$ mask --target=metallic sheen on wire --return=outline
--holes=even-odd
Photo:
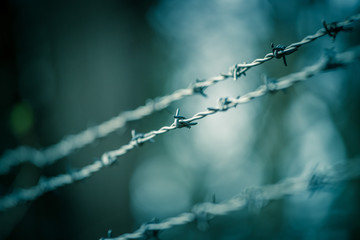
[[[203,91],[208,87],[222,81],[233,78],[236,79],[247,72],[251,68],[264,63],[274,58],[288,55],[293,53],[300,47],[328,34],[331,28],[320,28],[314,35],[307,36],[300,41],[289,45],[283,50],[278,51],[266,54],[264,58],[259,58],[254,60],[250,63],[237,64],[226,74],[221,74],[215,77],[200,81],[187,88],[177,90],[171,94],[148,101],[145,105],[139,107],[133,110],[123,112],[116,116],[98,125],[89,128],[77,134],[67,136],[57,143],[48,147],[39,150],[31,147],[21,146],[13,150],[6,151],[0,159],[0,175],[7,174],[13,167],[25,162],[30,162],[39,167],[50,165],[60,159],[69,155],[78,149],[80,149],[92,143],[97,139],[102,138],[124,127],[128,122],[138,120],[150,115],[167,107],[172,103],[188,96],[194,95],[199,93],[205,95]],[[340,22],[330,24],[337,27],[334,31],[331,36],[345,30],[354,22],[360,20],[360,13]]]
[[[132,233],[127,233],[114,238],[101,238],[101,240],[118,240],[141,239],[147,239],[152,232],[157,232],[171,229],[177,226],[184,225],[195,221],[200,225],[203,221],[206,225],[210,220],[216,216],[223,216],[235,211],[247,208],[259,210],[264,207],[272,200],[276,200],[293,195],[305,192],[310,192],[319,191],[348,180],[357,179],[360,177],[360,162],[358,158],[352,160],[348,160],[344,163],[339,163],[329,167],[322,171],[311,169],[306,169],[300,176],[286,179],[280,182],[275,184],[258,187],[247,188],[240,193],[228,200],[220,203],[214,203],[206,202],[195,205],[190,212],[182,213],[174,217],[165,219],[156,223],[145,223],[138,229]]]
[[[268,93],[288,88],[298,82],[306,80],[318,73],[337,68],[360,60],[360,47],[356,47],[346,52],[337,54],[331,57],[321,59],[319,62],[306,68],[302,71],[288,75],[270,83],[267,82],[256,90],[248,93],[240,97],[234,98],[224,98],[220,99],[218,106],[210,108],[206,111],[197,113],[189,118],[178,116],[179,111],[177,111],[174,122],[169,126],[164,126],[157,130],[151,131],[145,134],[141,134],[134,138],[127,144],[122,146],[118,149],[106,152],[101,157],[101,159],[78,170],[52,177],[47,179],[41,178],[38,184],[27,189],[20,189],[16,190],[11,193],[0,198],[0,212],[16,206],[22,202],[34,200],[45,193],[66,185],[82,180],[91,176],[105,167],[112,165],[120,156],[124,155],[129,151],[146,142],[150,141],[157,136],[179,128],[189,127],[199,120],[213,114],[234,108],[239,104],[246,103],[256,98],[263,96]]]

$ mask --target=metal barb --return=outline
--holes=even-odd
[[[221,111],[226,111],[229,107],[228,105],[232,103],[233,102],[229,101],[227,97],[223,98],[219,98],[218,101],[219,109],[223,110]]]
[[[326,69],[329,70],[339,68],[343,66],[342,62],[336,61],[336,52],[334,47],[331,48],[329,48],[325,49],[325,53]]]
[[[284,64],[286,67],[287,65],[287,64],[286,60],[285,55],[287,55],[285,51],[284,51],[286,48],[286,46],[278,44],[278,45],[274,47],[274,45],[275,44],[271,43],[272,52],[274,57],[278,59],[283,58]]]
[[[232,70],[233,73],[233,77],[235,82],[237,79],[237,73],[238,69],[237,71],[237,65],[235,64],[233,68],[233,72]]]
[[[150,104],[150,109],[146,106],[142,106],[132,111],[125,112],[97,126],[92,127],[78,134],[68,137],[58,143],[43,150],[35,150],[31,148],[20,148],[21,152],[13,151],[14,155],[10,154],[6,161],[0,161],[0,173],[7,173],[11,167],[25,162],[24,158],[17,155],[24,156],[32,156],[29,161],[40,167],[54,163],[56,160],[68,155],[75,150],[83,147],[98,138],[103,137],[116,130],[124,126],[126,122],[136,120],[153,113],[153,108]],[[4,196],[0,196],[0,212],[15,207],[21,203],[28,201],[34,200],[47,192],[52,191],[56,189],[90,177],[95,173],[116,162],[117,158],[128,153],[136,147],[133,141],[129,141],[129,143],[121,146],[118,149],[106,152],[102,155],[101,160],[97,160],[81,168],[77,171],[62,174],[48,178],[42,182],[29,188],[16,190]],[[136,139],[138,144],[149,141],[157,136],[179,128],[185,127],[189,128],[201,119],[222,111],[219,107],[208,108],[208,111],[200,112],[187,119],[179,115],[179,110],[176,114],[174,124],[168,126],[164,126],[157,130],[151,131]],[[277,84],[277,89],[282,90],[286,89],[298,82],[307,80],[312,76],[328,70],[326,64],[323,64],[323,58],[317,63],[304,69],[300,72],[288,75],[278,80]],[[194,94],[191,88],[177,90],[168,96],[157,98],[155,105],[159,104],[157,110],[166,108],[171,102]],[[266,94],[266,86],[263,85],[254,91],[246,93],[241,97],[236,99],[227,98],[233,104],[227,104],[227,110],[231,108],[235,108],[237,104],[242,104],[263,96]],[[335,63],[342,66],[353,62],[359,60],[360,52],[360,47],[355,48],[346,52],[337,54],[334,58]],[[299,42],[291,44],[283,51],[287,54],[292,53],[301,46],[313,41],[325,35],[324,30],[320,29],[316,34],[306,37]],[[275,56],[271,53],[266,55],[263,59],[256,59],[245,66],[240,64],[238,66],[247,69],[261,64],[272,59]],[[226,79],[225,75],[221,77],[217,77],[206,80],[207,86]],[[339,23],[340,26],[347,26],[355,21],[360,20],[360,14],[351,19]],[[72,145],[65,152],[59,151],[65,146]],[[138,135],[134,131],[134,136]],[[52,156],[50,159],[46,156]],[[54,150],[56,153],[52,155]]]
[[[21,203],[28,201],[34,200],[47,192],[52,191],[56,189],[90,177],[95,173],[101,171],[102,169],[115,163],[117,158],[126,154],[137,146],[132,139],[128,144],[123,145],[117,149],[103,153],[101,160],[97,160],[92,163],[81,168],[77,171],[71,172],[48,178],[34,186],[24,189],[15,190],[10,194],[0,197],[0,212],[15,207]],[[194,122],[214,114],[223,111],[218,107],[208,108],[208,111],[198,112],[191,117],[186,119],[179,115],[180,111],[179,108],[176,112],[174,123],[169,126],[164,126],[157,130],[154,130],[144,134],[142,138],[137,138],[138,142],[145,142],[149,141],[155,137],[161,135],[178,128],[187,127],[198,124]],[[309,67],[303,69],[302,71],[288,75],[277,80],[277,90],[284,90],[299,82],[307,80],[311,77],[327,70],[327,67],[322,58],[321,60]],[[226,103],[227,109],[235,108],[237,104],[243,104],[249,102],[254,99],[262,97],[267,93],[266,86],[262,85],[254,91],[246,93],[239,98],[227,98]],[[355,61],[360,59],[360,47],[356,47],[344,53],[338,53],[333,59],[335,63],[343,65],[352,63]],[[132,135],[136,137],[137,134],[134,131]],[[227,103],[231,101],[231,105]]]
[[[156,97],[153,101],[149,101],[144,105],[132,110],[123,112],[116,116],[106,121],[95,126],[90,127],[76,134],[67,136],[55,144],[39,150],[31,147],[21,146],[13,150],[7,150],[0,158],[0,175],[7,174],[12,168],[25,162],[30,162],[38,167],[42,167],[53,164],[53,163],[92,143],[98,139],[103,138],[116,131],[123,128],[131,121],[139,120],[156,112],[167,108],[171,103],[192,95],[199,93],[203,95],[201,88],[196,90],[192,85],[190,87],[177,90],[168,95],[160,97]],[[262,58],[254,59],[251,63],[236,64],[236,71],[232,70],[228,74],[224,74],[204,80],[204,86],[208,87],[222,81],[229,79],[236,79],[242,74],[251,68],[262,64],[277,56],[282,57],[286,66],[285,55],[289,55],[302,46],[308,44],[317,39],[325,36],[324,32],[334,38],[338,32],[351,30],[350,26],[355,22],[360,20],[360,14],[356,14],[343,21],[330,24],[330,25],[323,21],[324,28],[318,30],[315,34],[304,37],[301,41],[292,43],[282,51],[276,47],[272,53],[268,53]]]
[[[205,91],[207,87],[205,86],[196,86],[196,84],[193,87],[193,92],[196,93],[197,93],[203,96],[203,97],[207,97],[207,94],[203,91]],[[197,78],[196,83],[202,82],[205,82],[202,80],[198,80]]]
[[[333,41],[335,41],[335,39],[338,33],[342,31],[350,31],[353,29],[350,27],[345,27],[338,24],[338,22],[334,22],[327,24],[325,20],[322,20],[322,23],[327,34],[331,37],[332,37]]]
[[[103,166],[109,166],[115,163],[116,159],[116,157],[111,155],[109,152],[105,152],[107,153],[102,154],[100,162]]]
[[[206,211],[206,209],[205,205],[200,204],[194,206],[193,211],[196,217],[195,220],[197,228],[201,231],[206,231],[210,226],[210,222],[214,217],[215,216],[211,214]]]
[[[143,227],[145,230],[144,234],[146,239],[151,239],[156,238],[154,239],[159,239],[159,236],[160,230],[153,229],[149,229],[149,225],[152,224],[159,224],[160,222],[161,221],[157,218],[155,218],[150,221],[144,224]]]
[[[327,186],[330,185],[328,178],[328,177],[325,173],[318,171],[316,171],[317,167],[316,165],[309,179],[308,186],[308,191],[310,192],[310,196],[311,196],[316,192],[323,189]]]
[[[234,66],[230,68],[230,72],[233,77],[234,81],[235,81],[242,75],[246,76],[246,69],[247,71],[246,67],[242,67],[237,65],[239,64],[235,64]],[[242,64],[240,65],[247,65],[247,63],[245,62]]]
[[[302,194],[311,190],[306,184],[309,180],[305,171],[297,177],[288,178],[274,184],[257,187],[246,188],[238,194],[227,200],[219,203],[202,202],[193,207],[192,213],[180,213],[179,215],[165,219],[159,224],[154,224],[151,231],[158,230],[172,229],[176,226],[184,225],[195,222],[200,230],[205,231],[210,227],[210,221],[217,216],[222,216],[230,214],[232,212],[241,210],[246,208],[252,213],[255,209],[255,213],[259,211],[269,204],[273,200],[278,200],[286,197],[290,195],[292,196]],[[328,181],[335,182],[342,182],[354,179],[359,179],[360,175],[360,167],[354,168],[360,164],[359,159],[356,159],[354,162],[350,161],[346,161],[340,165],[336,165],[330,166],[334,173],[341,174],[345,177],[338,178],[336,174],[330,175],[327,177]],[[144,236],[147,237],[148,223],[146,223],[133,233],[124,234],[114,239],[142,239]],[[351,169],[357,170],[351,174],[346,174],[352,171]],[[344,168],[348,172],[343,172]],[[322,188],[317,189],[322,191]],[[127,236],[132,236],[131,238]]]
[[[137,147],[144,145],[142,144],[144,143],[140,141],[144,136],[144,134],[139,133],[135,133],[137,132],[133,129],[131,132],[131,136],[132,135],[131,141],[135,141]]]
[[[207,107],[207,108],[208,111],[217,112],[221,110],[217,107]]]
[[[270,93],[274,93],[277,92],[276,81],[275,79],[271,79],[265,74],[263,74],[264,84],[266,86],[266,90]]]
[[[181,109],[177,108],[176,113],[174,117],[175,119],[173,125],[177,128],[181,128],[185,127],[190,129],[191,127],[192,126],[198,124],[193,122],[184,121],[185,117],[178,115],[180,114],[180,110]]]

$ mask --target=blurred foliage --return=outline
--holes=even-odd
[[[32,128],[33,122],[33,113],[29,105],[25,103],[20,103],[13,108],[10,114],[10,125],[15,136],[20,136],[20,137],[27,133]]]

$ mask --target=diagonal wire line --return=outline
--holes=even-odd
[[[0,212],[16,206],[22,202],[33,200],[37,198],[45,193],[66,185],[82,180],[89,177],[93,174],[108,166],[112,165],[120,156],[124,155],[129,151],[141,145],[146,142],[150,141],[157,136],[179,128],[185,127],[189,128],[193,125],[197,124],[196,121],[219,112],[223,112],[235,107],[240,104],[249,102],[268,93],[272,93],[276,91],[288,88],[298,82],[307,80],[314,75],[325,71],[338,68],[356,61],[360,60],[360,45],[346,52],[335,54],[327,58],[323,58],[317,63],[306,68],[302,71],[288,75],[272,82],[267,81],[264,85],[259,86],[256,90],[248,93],[240,97],[234,98],[220,98],[218,106],[210,108],[206,111],[197,113],[188,119],[179,115],[179,109],[177,110],[174,122],[169,126],[164,126],[157,130],[151,131],[145,134],[138,134],[132,133],[133,137],[128,144],[122,146],[118,149],[106,152],[102,154],[101,158],[93,163],[86,166],[77,171],[74,171],[49,178],[41,178],[38,184],[29,188],[16,190],[11,193],[0,198]]]
[[[37,149],[26,146],[21,146],[13,150],[6,151],[0,159],[0,175],[8,174],[12,167],[16,166],[24,162],[30,162],[39,167],[50,165],[60,159],[69,155],[75,151],[89,145],[97,139],[102,138],[124,127],[129,122],[139,120],[156,112],[164,109],[172,103],[189,96],[200,94],[206,96],[204,92],[206,88],[219,82],[234,78],[235,80],[246,73],[251,68],[264,63],[274,58],[283,58],[286,66],[285,56],[293,53],[300,47],[328,34],[334,38],[338,32],[349,30],[349,26],[355,22],[360,20],[360,13],[343,21],[327,24],[323,22],[324,27],[318,30],[315,34],[307,36],[300,41],[289,45],[287,47],[279,45],[273,47],[272,52],[267,54],[262,58],[255,59],[250,63],[237,64],[233,66],[227,74],[221,74],[218,76],[199,81],[188,88],[178,89],[171,94],[148,101],[146,104],[135,109],[123,112],[116,116],[98,125],[89,128],[77,134],[67,136],[57,143],[43,149]]]
[[[172,229],[174,227],[188,224],[195,221],[199,227],[204,224],[207,226],[210,220],[217,216],[222,216],[230,214],[232,212],[247,208],[258,210],[265,207],[270,201],[281,199],[293,195],[300,194],[306,192],[314,193],[316,191],[323,190],[345,181],[360,178],[360,163],[359,159],[353,159],[344,163],[340,163],[329,166],[324,170],[312,169],[309,168],[297,177],[289,178],[275,184],[256,187],[247,188],[240,193],[228,200],[220,203],[208,202],[200,203],[194,206],[190,212],[182,213],[174,217],[168,218],[161,221],[144,223],[141,227],[132,233],[127,233],[114,238],[110,236],[107,238],[101,238],[101,240],[116,240],[139,239],[150,239],[150,237],[158,235],[160,231]]]

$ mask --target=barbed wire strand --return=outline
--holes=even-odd
[[[352,159],[344,162],[325,167],[321,170],[312,168],[307,168],[297,177],[286,179],[276,184],[246,188],[240,193],[228,200],[220,203],[209,202],[205,202],[197,204],[188,212],[182,213],[176,216],[162,220],[152,221],[142,224],[141,227],[132,233],[127,233],[114,238],[101,238],[101,240],[118,240],[141,239],[150,239],[151,236],[157,236],[160,231],[172,229],[174,227],[188,224],[192,222],[197,222],[198,227],[204,226],[209,226],[209,221],[216,216],[225,216],[232,212],[247,208],[253,211],[257,211],[267,206],[270,201],[284,198],[289,196],[307,192],[313,193],[317,191],[325,190],[329,187],[333,187],[337,184],[346,181],[360,178],[360,163],[359,159]]]
[[[334,22],[330,24],[323,23],[324,27],[318,30],[315,34],[307,36],[300,41],[292,44],[286,47],[281,45],[272,46],[272,52],[267,54],[262,58],[255,59],[250,63],[237,64],[232,67],[227,74],[221,74],[218,76],[209,78],[204,80],[198,81],[187,88],[179,89],[168,95],[150,100],[144,105],[132,110],[123,112],[116,116],[98,125],[89,128],[77,134],[67,136],[57,143],[43,149],[38,149],[26,146],[21,146],[13,150],[7,150],[0,159],[0,175],[7,174],[13,167],[25,162],[30,162],[36,166],[41,167],[52,164],[58,160],[69,155],[75,151],[84,147],[92,143],[97,139],[102,138],[124,127],[129,122],[139,120],[156,112],[164,109],[172,103],[189,96],[199,94],[206,96],[204,90],[208,87],[222,81],[232,78],[236,79],[244,75],[250,69],[266,62],[274,58],[283,58],[286,66],[285,56],[294,53],[300,47],[326,35],[328,35],[334,38],[338,32],[349,30],[349,26],[355,22],[360,20],[360,13],[340,22]]]
[[[128,144],[122,146],[118,149],[106,152],[102,154],[101,158],[93,163],[86,166],[77,171],[73,171],[50,178],[40,178],[38,184],[27,189],[21,189],[15,190],[11,193],[0,198],[0,212],[16,206],[22,202],[34,200],[45,193],[66,185],[85,179],[104,168],[113,164],[120,156],[124,155],[129,151],[151,140],[157,136],[179,128],[185,127],[190,128],[197,123],[196,121],[219,112],[223,112],[235,107],[240,104],[249,102],[254,99],[276,91],[288,88],[297,82],[306,80],[316,74],[325,71],[338,68],[351,63],[356,60],[360,60],[360,45],[346,52],[336,54],[334,53],[329,57],[323,58],[317,63],[306,68],[302,71],[288,75],[277,80],[268,81],[263,85],[259,86],[257,90],[248,93],[240,97],[234,98],[220,98],[217,107],[208,108],[208,111],[199,112],[189,118],[184,117],[179,115],[179,109],[177,109],[174,122],[169,126],[164,126],[157,130],[151,131],[145,134],[136,134],[134,130],[132,133],[132,138]]]

